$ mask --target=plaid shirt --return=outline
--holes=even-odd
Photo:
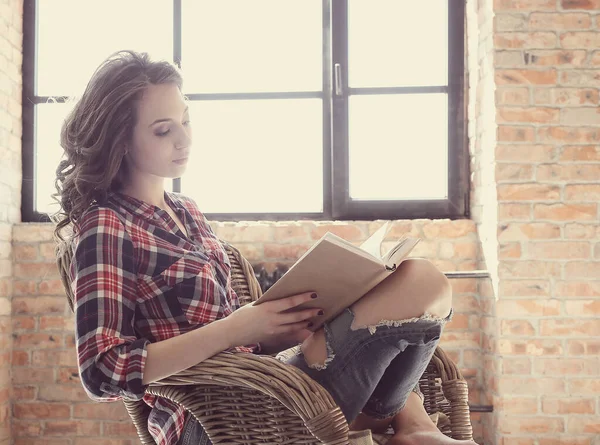
[[[88,396],[95,401],[143,400],[152,408],[147,427],[157,443],[167,445],[176,443],[181,434],[186,418],[185,410],[169,400],[146,394],[142,380],[147,353],[147,345],[185,333],[227,316],[240,306],[231,284],[230,263],[226,252],[193,200],[182,195],[165,192],[165,200],[184,224],[189,236],[183,233],[167,212],[160,208],[127,195],[113,192],[102,206],[92,205],[81,218],[81,230],[77,236],[71,270],[72,288],[75,298],[76,345],[80,378]],[[254,352],[255,346],[232,348],[240,352]]]

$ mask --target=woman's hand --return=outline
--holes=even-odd
[[[279,337],[285,342],[298,338],[298,343],[308,336],[307,330],[311,325],[309,319],[322,314],[321,309],[317,308],[305,309],[287,312],[302,304],[317,298],[316,294],[313,291],[255,305],[254,303],[249,303],[235,311],[223,320],[229,325],[229,339],[230,347],[259,343],[272,343],[275,338]]]

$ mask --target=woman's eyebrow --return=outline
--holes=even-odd
[[[162,122],[169,121],[173,120],[170,118],[165,118],[161,119],[158,119],[156,120],[148,126],[150,127],[157,123]],[[185,110],[184,108],[184,113],[188,111],[189,107],[190,106],[186,106]]]

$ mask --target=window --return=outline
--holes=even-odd
[[[49,195],[54,192],[54,172],[62,153],[59,143],[59,130],[66,111],[65,98],[80,92],[98,64],[111,53],[124,48],[150,52],[154,57],[172,59],[184,72],[184,93],[189,99],[194,131],[194,151],[203,155],[191,157],[186,174],[172,183],[171,188],[194,197],[210,220],[230,220],[460,218],[468,215],[468,167],[464,123],[464,0],[424,0],[420,2],[389,0],[110,0],[95,3],[72,0],[25,0],[24,83],[24,149],[23,220],[48,221],[46,213],[58,210]],[[210,184],[221,184],[218,195]]]

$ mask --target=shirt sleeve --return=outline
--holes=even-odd
[[[84,215],[74,253],[71,271],[76,328],[76,345],[80,378],[89,397],[95,401],[142,400],[147,385],[142,384],[143,372],[146,360],[149,340],[137,338],[134,327],[134,318],[136,302],[137,275],[133,244],[122,223],[112,210],[104,208],[94,208]]]

